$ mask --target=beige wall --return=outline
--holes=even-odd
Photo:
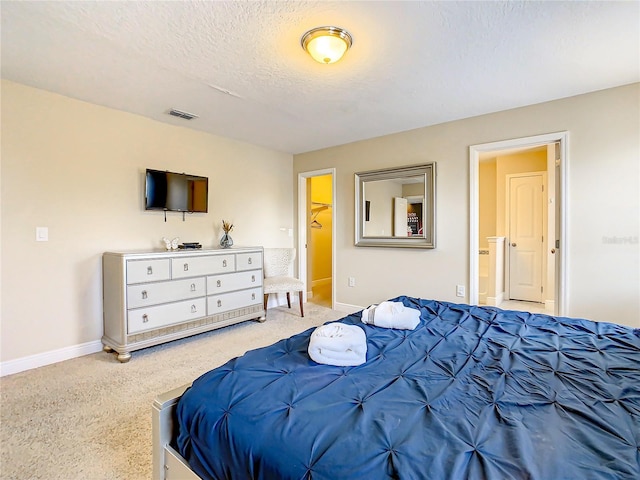
[[[221,219],[229,220],[236,224],[232,235],[236,245],[294,246],[286,231],[293,226],[293,207],[292,156],[262,148],[82,102],[2,80],[1,247],[2,275],[1,360],[6,361],[100,340],[102,334],[101,253],[110,250],[148,249],[162,247],[161,238],[179,236],[182,241],[197,241],[210,247],[219,242]],[[162,212],[145,212],[144,207],[144,171],[146,167],[209,176],[209,213],[187,215],[183,223],[181,214],[168,212],[166,224]],[[35,229],[39,226],[49,227],[49,242],[35,242]]]
[[[478,233],[479,231],[478,245],[480,249],[488,249],[489,244],[486,237],[496,236],[497,228],[496,222],[497,216],[497,191],[496,160],[494,158],[489,160],[480,162],[478,171],[479,181],[479,203],[478,207],[479,213],[479,220]]]
[[[183,241],[199,241],[208,247],[218,242],[221,218],[235,222],[233,237],[237,245],[294,246],[286,231],[294,223],[294,180],[299,172],[336,167],[336,246],[337,303],[363,306],[401,294],[455,301],[455,284],[468,284],[469,202],[469,145],[567,130],[569,134],[568,205],[568,314],[640,326],[640,248],[638,244],[640,204],[640,84],[443,124],[296,156],[289,155],[90,104],[2,80],[0,264],[2,272],[0,283],[0,360],[4,362],[96,341],[102,336],[101,261],[102,251],[157,248],[162,236],[180,236]],[[354,247],[354,172],[437,161],[437,249],[429,250]],[[208,176],[210,181],[209,213],[189,215],[168,214],[166,224],[162,213],[143,211],[144,169],[148,167]],[[49,242],[35,242],[35,227],[49,227]],[[356,287],[346,287],[349,276],[356,277]]]
[[[294,156],[294,173],[335,167],[337,191],[336,246],[336,302],[347,305],[364,306],[401,294],[452,301],[465,300],[455,297],[455,284],[468,285],[469,263],[469,146],[479,144],[563,131],[569,131],[567,194],[567,315],[576,316],[640,326],[640,247],[638,243],[640,215],[639,195],[640,189],[640,83],[589,94],[443,124]],[[437,161],[437,249],[430,250],[354,247],[354,172],[429,162]],[[347,279],[350,275],[356,278],[356,287],[347,287]]]
[[[492,235],[497,236],[507,236],[506,211],[505,213],[507,175],[520,173],[537,172],[547,172],[547,154],[546,149],[536,151],[518,154],[496,156],[496,232]]]

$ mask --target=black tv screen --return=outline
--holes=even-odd
[[[149,169],[146,169],[146,178],[145,209],[186,212],[201,212],[206,213],[208,209],[208,178],[194,175]]]

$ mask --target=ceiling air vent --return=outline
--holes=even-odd
[[[168,113],[173,116],[182,118],[187,120],[191,120],[198,117],[197,115],[175,109],[171,109]]]

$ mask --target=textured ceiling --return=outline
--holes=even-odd
[[[299,153],[482,114],[518,107],[640,81],[640,2],[578,1],[402,2],[222,1],[196,2],[178,1],[16,2],[3,0],[0,4],[2,78],[147,117],[291,153]],[[300,48],[300,37],[310,28],[329,24],[346,28],[355,40],[352,48],[341,62],[329,66],[316,63]],[[187,121],[168,116],[171,107],[200,115],[198,119]]]

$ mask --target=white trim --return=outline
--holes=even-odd
[[[334,306],[333,309],[340,312],[348,314],[350,314],[358,312],[364,309],[365,307],[350,304],[334,302]]]
[[[311,289],[307,291],[307,298],[309,299],[313,298],[313,288],[318,287],[324,286],[331,283],[332,282],[332,278],[331,277],[327,277],[322,279],[312,280],[311,285]]]
[[[329,277],[328,277],[320,279],[312,280],[312,287],[319,287],[324,286],[331,283],[333,278]]]
[[[567,215],[568,209],[568,170],[569,166],[568,149],[569,134],[567,131],[559,132],[469,146],[469,164],[470,180],[469,188],[470,198],[469,217],[470,221],[469,236],[469,304],[478,304],[478,245],[479,215],[478,207],[479,201],[479,160],[481,152],[486,152],[517,149],[560,142],[560,200],[559,212],[560,216],[560,231],[555,234],[559,237],[560,245],[558,253],[560,259],[557,263],[558,279],[556,283],[556,299],[555,304],[557,308],[556,315],[567,315],[569,311],[567,296],[568,267],[569,255],[567,250],[568,240],[568,220]]]
[[[268,299],[268,308],[272,308],[277,307],[288,305],[286,297],[286,293],[270,293]],[[297,293],[290,295],[290,300],[293,305],[299,303],[299,298]],[[303,296],[304,299],[304,293]]]
[[[307,299],[307,219],[306,213],[307,209],[307,179],[315,176],[332,175],[332,199],[331,203],[332,207],[331,213],[332,217],[331,247],[332,249],[332,265],[331,270],[333,279],[336,278],[336,203],[336,168],[328,168],[320,170],[301,172],[298,175],[298,256],[298,277],[305,283],[304,296],[305,303]],[[331,297],[332,303],[332,308],[335,308],[336,298],[336,282],[333,280]]]
[[[103,345],[101,341],[95,341],[50,351],[0,363],[0,376],[5,376],[71,359],[99,352],[103,349]]]
[[[501,303],[505,300],[504,296],[504,292],[501,292],[500,294],[495,297],[487,297],[486,301],[486,305],[499,307]]]
[[[469,267],[469,297],[468,302],[472,305],[477,305],[479,300],[479,257],[478,259],[479,243],[478,239],[479,231],[479,163],[480,149],[475,146],[470,146],[470,185],[469,189],[470,205],[469,211],[470,227],[470,231],[469,256],[470,260]]]

